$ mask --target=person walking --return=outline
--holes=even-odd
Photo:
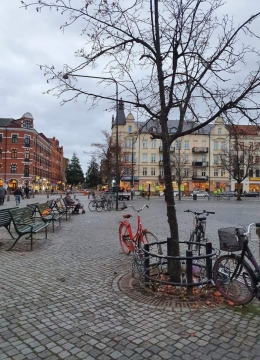
[[[14,192],[15,199],[16,203],[16,205],[19,205],[20,203],[21,196],[23,196],[23,194],[21,190],[21,188],[16,188],[16,190]]]
[[[24,192],[27,199],[29,198],[29,188],[27,185],[24,189]]]
[[[4,204],[5,194],[6,196],[6,191],[4,187],[2,186],[4,185],[0,185],[0,205],[3,205]]]

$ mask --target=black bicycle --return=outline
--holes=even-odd
[[[220,250],[232,253],[218,257],[213,268],[213,279],[218,290],[227,300],[239,305],[245,305],[252,301],[255,297],[260,301],[260,266],[257,262],[250,249],[248,244],[250,236],[250,230],[252,226],[260,227],[260,223],[251,223],[246,230],[246,228],[233,227],[220,229],[218,230],[220,246]],[[238,255],[232,252],[241,251]],[[253,267],[246,261],[249,260]]]
[[[215,214],[215,212],[212,212],[204,210],[201,212],[194,212],[191,210],[186,210],[183,212],[191,212],[194,216],[193,225],[194,223],[194,228],[191,232],[190,238],[189,239],[188,250],[192,250],[193,252],[197,252],[199,256],[200,254],[201,248],[200,244],[203,242],[207,242],[206,233],[205,235],[206,229],[206,220],[208,215],[211,214]]]

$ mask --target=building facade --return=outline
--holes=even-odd
[[[50,140],[42,133],[38,133],[34,127],[34,118],[28,111],[20,119],[0,118],[0,183],[7,189],[11,191],[18,187],[23,187],[27,186],[31,188],[35,191],[39,191],[58,187],[59,181],[63,181],[63,169],[62,165],[63,153],[63,147],[57,149],[57,143]],[[53,164],[54,160],[58,163]]]
[[[177,176],[177,168],[183,170],[181,190],[187,195],[191,192],[196,189],[206,190],[212,192],[217,189],[223,191],[236,190],[237,186],[236,181],[232,179],[231,174],[222,166],[221,159],[221,153],[224,148],[228,149],[233,146],[233,140],[227,125],[226,127],[222,118],[218,118],[214,124],[209,125],[198,131],[177,139],[171,144],[170,151],[170,157],[172,165],[172,182],[174,190],[178,191]],[[126,163],[128,162],[132,164],[132,170],[128,175],[121,178],[120,186],[129,189],[134,187],[135,190],[145,190],[158,191],[162,192],[165,186],[164,177],[162,145],[159,139],[151,139],[150,131],[161,132],[156,122],[151,121],[147,124],[135,121],[134,117],[131,113],[125,116],[123,103],[120,99],[118,114],[118,135],[120,144],[124,150]],[[252,164],[252,168],[249,173],[249,177],[243,181],[243,191],[260,191],[260,159],[260,155],[256,149]],[[246,131],[241,132],[241,140],[246,144],[250,143],[255,149],[260,143],[260,133],[256,126],[250,125]],[[168,120],[169,132],[175,132],[177,129],[178,121]],[[113,118],[112,125],[112,136],[116,138],[116,122]],[[188,123],[184,125],[188,128],[191,124]]]

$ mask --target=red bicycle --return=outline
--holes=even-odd
[[[141,209],[135,209],[132,205],[128,205],[128,207],[132,207],[137,213],[137,230],[134,236],[131,225],[131,224],[129,219],[133,216],[130,214],[126,214],[122,216],[126,219],[120,222],[119,229],[119,239],[122,250],[128,256],[130,253],[135,251],[135,248],[141,248],[141,245],[148,243],[159,242],[156,236],[142,227],[140,213],[145,207],[149,208],[146,203]]]

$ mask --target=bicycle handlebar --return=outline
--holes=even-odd
[[[132,205],[128,205],[128,207],[132,207],[136,212],[138,212],[142,211],[145,207],[149,208],[150,207],[146,204],[144,204],[142,208],[138,209],[134,208],[134,206]]]
[[[210,214],[215,214],[215,212],[211,212],[209,211],[203,210],[203,212],[195,212],[191,210],[184,210],[184,212],[190,212],[194,214],[195,216],[204,214],[208,216]]]

